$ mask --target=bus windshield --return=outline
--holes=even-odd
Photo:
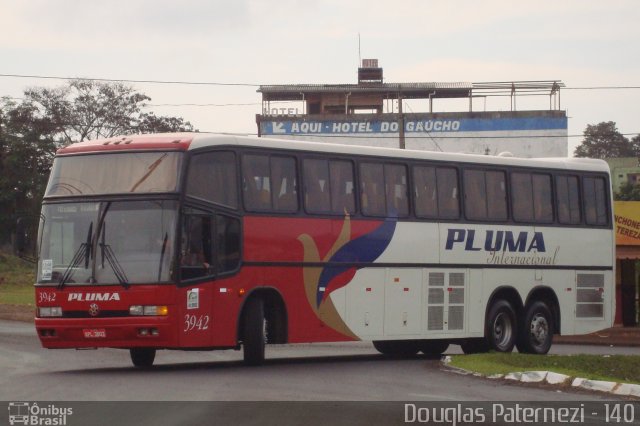
[[[40,251],[37,282],[43,284],[72,285],[76,283],[89,284],[119,284],[123,285],[162,282],[171,280],[177,210],[177,201],[121,201],[117,202],[86,202],[43,205],[40,232]]]
[[[45,196],[68,196],[102,194],[175,192],[177,188],[182,153],[174,152],[144,152],[136,153],[126,152],[95,155],[88,154],[63,157],[57,157],[54,162]]]

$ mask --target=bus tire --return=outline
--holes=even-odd
[[[548,353],[552,344],[553,334],[553,315],[547,304],[541,301],[535,301],[526,310],[518,336],[517,347],[519,352],[542,355]]]
[[[493,303],[489,311],[487,319],[485,337],[491,349],[497,352],[511,352],[515,344],[517,335],[517,323],[515,310],[509,302],[500,298]]]
[[[460,343],[461,348],[464,354],[470,354],[485,353],[490,350],[490,346],[485,338],[470,338],[466,339]]]
[[[440,355],[444,353],[448,349],[449,345],[449,341],[445,340],[426,340],[421,342],[420,349],[424,355],[433,356]]]
[[[265,326],[264,303],[262,299],[258,298],[253,298],[248,301],[245,309],[243,325],[243,358],[245,364],[254,366],[263,364],[265,357],[265,347],[266,339]]]
[[[405,341],[400,340],[398,341],[373,341],[373,345],[375,349],[379,352],[384,355],[398,357],[408,357],[415,356],[420,349],[420,344],[416,341],[409,340]]]
[[[152,366],[154,362],[156,353],[156,349],[152,348],[130,348],[130,354],[131,360],[134,366],[140,368],[147,368]]]

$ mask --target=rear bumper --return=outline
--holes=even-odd
[[[109,347],[116,348],[153,347],[160,348],[177,346],[177,335],[174,323],[170,317],[120,317],[118,318],[72,319],[62,318],[35,318],[35,324],[37,333],[43,347],[53,349],[60,348],[88,348]],[[157,335],[151,334],[154,329]]]

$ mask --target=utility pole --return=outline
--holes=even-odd
[[[405,127],[403,109],[402,104],[403,104],[401,95],[398,93],[398,107],[399,117],[398,121],[399,129],[399,149],[406,149],[405,138]]]

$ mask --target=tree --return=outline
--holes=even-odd
[[[142,113],[145,102],[152,100],[147,95],[137,92],[130,86],[120,83],[108,83],[89,80],[70,80],[67,85],[53,89],[45,88],[26,89],[24,102],[39,111],[41,118],[51,123],[57,130],[56,137],[66,144],[89,139],[107,138],[119,135],[154,132],[181,131],[194,131],[192,125],[181,118],[173,117],[158,117],[151,113]]]
[[[627,138],[618,131],[615,122],[610,121],[608,122],[602,122],[596,125],[588,125],[584,132],[584,139],[581,145],[576,148],[574,152],[574,157],[585,157],[602,159],[609,158],[629,157],[638,156],[638,151]],[[640,149],[640,142],[635,145]]]
[[[66,85],[55,88],[34,88],[26,90],[23,101],[19,104],[7,98],[0,99],[0,246],[7,243],[11,232],[14,228],[16,215],[23,214],[37,215],[55,152],[59,148],[73,142],[136,133],[194,131],[193,126],[179,117],[161,116],[142,112],[149,97],[121,83],[108,83],[85,80],[71,80]]]
[[[614,193],[614,199],[617,201],[640,201],[640,185],[635,185],[630,182],[626,182],[620,186],[619,191]]]
[[[56,150],[60,145],[52,138],[56,128],[49,121],[37,118],[37,112],[30,106],[23,104],[18,105],[6,98],[0,101],[0,245],[8,242],[16,220],[16,216],[22,214],[36,214],[46,185],[51,162]]]
[[[139,133],[151,133],[174,132],[189,132],[194,131],[193,127],[189,121],[185,122],[182,118],[163,116],[156,116],[152,113],[142,113],[140,117],[137,129]]]

